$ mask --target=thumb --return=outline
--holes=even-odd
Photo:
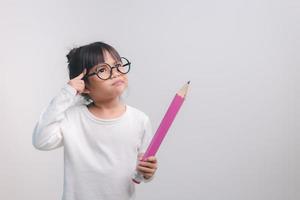
[[[141,160],[142,160],[142,159],[144,155],[144,153],[139,153],[138,155],[138,159]]]
[[[89,90],[85,88],[83,92],[81,93],[88,94],[91,92]]]

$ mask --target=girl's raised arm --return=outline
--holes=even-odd
[[[64,86],[56,97],[52,100],[48,106],[42,113],[39,118],[34,130],[32,138],[32,143],[34,147],[40,150],[51,150],[63,146],[63,135],[61,129],[62,124],[67,120],[65,115],[65,111],[72,106],[76,102],[76,98],[75,98],[78,93],[82,93],[83,90],[82,87],[85,88],[83,81],[81,80],[85,73],[81,73],[80,75],[69,81],[69,83]]]

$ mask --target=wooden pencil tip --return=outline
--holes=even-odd
[[[183,85],[181,89],[177,92],[177,94],[184,98],[186,95],[189,87],[190,81],[187,82],[187,83]]]

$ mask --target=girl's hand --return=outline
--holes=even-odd
[[[146,161],[142,161],[143,153],[139,155],[139,161],[140,161],[137,167],[137,170],[143,175],[145,179],[148,179],[152,177],[156,171],[157,169],[157,160],[155,156],[148,157]]]
[[[90,92],[85,88],[85,84],[84,81],[81,79],[84,77],[86,73],[86,69],[84,69],[84,71],[76,77],[72,79],[67,83],[74,88],[75,90],[76,88],[77,94],[81,94],[83,93],[87,94]]]

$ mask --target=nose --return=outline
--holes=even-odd
[[[115,66],[114,68],[113,66],[112,71],[112,78],[118,77],[120,74],[120,73]],[[115,72],[114,74],[114,70],[115,68]]]

